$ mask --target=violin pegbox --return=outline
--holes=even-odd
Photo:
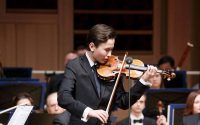
[[[168,80],[169,81],[177,76],[176,75],[172,70],[163,70],[161,74],[163,78]]]

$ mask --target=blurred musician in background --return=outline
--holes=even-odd
[[[19,105],[24,104],[29,106],[33,106],[34,104],[34,102],[30,94],[26,92],[21,92],[23,93],[18,93],[17,95],[13,97],[13,101],[14,105]]]
[[[165,125],[167,124],[166,117],[163,115],[161,115],[157,116],[156,122],[154,119],[144,116],[144,114],[142,113],[145,107],[146,97],[146,95],[143,95],[138,101],[131,106],[131,108],[130,117],[123,120],[116,124],[119,125],[129,125],[129,119],[130,121],[130,125]]]
[[[70,113],[69,112],[58,105],[57,96],[57,92],[56,92],[49,94],[46,101],[46,109],[48,113],[49,114],[54,115],[53,124],[54,125],[68,125],[70,117]]]
[[[200,125],[200,90],[192,92],[188,95],[188,97],[186,103],[186,107],[184,111],[184,115],[182,125]]]

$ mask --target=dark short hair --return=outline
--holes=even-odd
[[[18,101],[22,99],[28,99],[31,103],[33,106],[33,100],[30,94],[26,92],[21,92],[23,93],[18,93],[17,95],[13,97],[13,104],[16,105],[17,105]]]
[[[159,61],[158,62],[158,66],[163,65],[161,64],[169,63],[171,67],[174,67],[175,65],[175,63],[174,59],[170,56],[166,55],[166,56],[161,57]]]
[[[97,24],[95,25],[90,29],[88,34],[87,37],[87,43],[89,46],[89,43],[93,42],[95,45],[96,46],[100,45],[99,44],[107,42],[108,39],[115,39],[117,35],[114,29],[111,27],[107,25],[103,24]]]

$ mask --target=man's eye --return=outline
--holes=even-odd
[[[107,53],[108,52],[112,51],[112,49],[106,49]]]

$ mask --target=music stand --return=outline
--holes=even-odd
[[[37,81],[0,81],[0,99],[1,97],[0,104],[0,109],[2,109],[2,110],[13,106],[14,104],[12,102],[12,98],[18,94],[18,93],[25,92],[29,93],[33,99],[36,106],[39,106],[39,108],[43,109],[44,103],[46,101],[44,101],[46,89],[46,83]]]
[[[184,104],[172,104],[168,105],[168,111],[167,120],[169,124],[170,125],[180,125],[182,121],[183,116],[183,112],[186,105]]]
[[[158,110],[157,104],[158,106],[158,101],[162,101],[164,104],[164,115],[167,115],[167,106],[171,103],[185,103],[189,93],[192,91],[196,90],[194,89],[178,88],[174,89],[174,88],[169,89],[170,88],[166,89],[151,89],[147,91],[146,96],[147,96],[146,101],[146,109],[145,107],[144,112],[145,116],[154,117],[155,119],[158,114],[159,116],[157,108]]]
[[[47,113],[32,113],[28,116],[30,117],[27,119],[26,125],[52,125],[54,117],[54,115],[51,115]]]
[[[177,76],[169,81],[166,79],[164,79],[164,82],[163,80],[165,88],[187,88],[186,75],[186,71],[184,70],[177,70],[179,71],[174,71],[174,72],[176,75]]]
[[[8,125],[24,125],[28,118],[33,108],[33,106],[19,105],[18,106],[17,104],[16,109],[12,115],[8,123]]]
[[[0,114],[0,123],[4,124],[2,125],[7,125],[8,122],[10,118],[10,113],[8,112],[9,113]]]
[[[3,71],[6,78],[31,78],[32,76],[32,68],[30,67],[3,67]]]

